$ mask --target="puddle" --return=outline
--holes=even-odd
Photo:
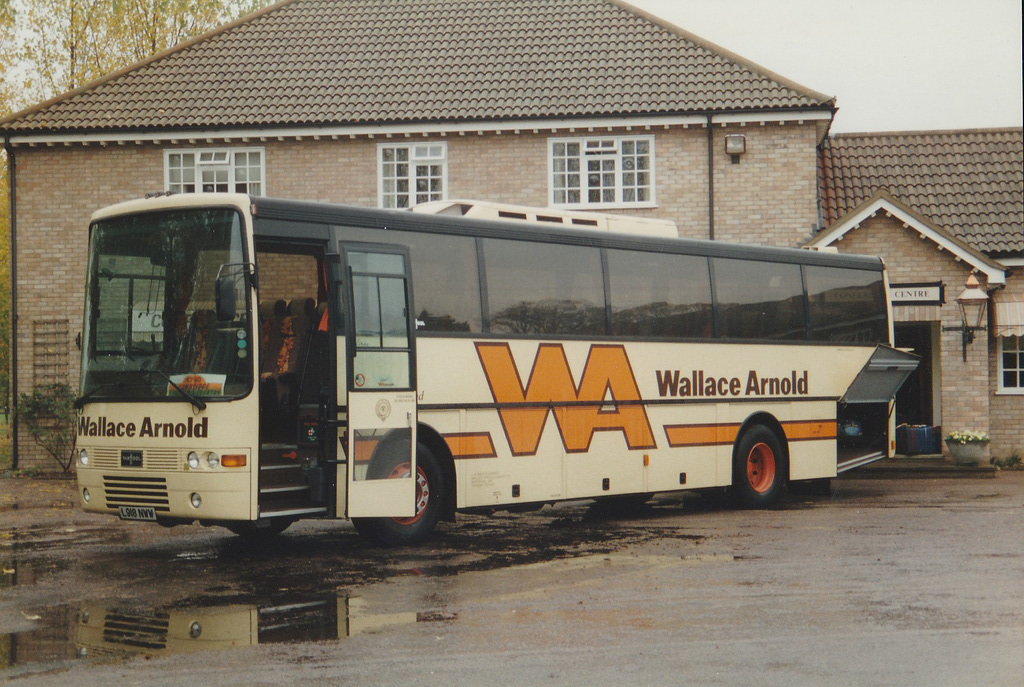
[[[36,552],[101,543],[123,542],[128,540],[127,532],[113,530],[108,527],[91,525],[56,527],[48,525],[34,525],[34,526],[0,529],[0,552],[16,552],[29,551]]]
[[[74,660],[75,648],[69,639],[73,620],[73,611],[65,607],[54,607],[21,614],[34,625],[33,629],[23,632],[8,634],[0,634],[0,679],[26,673],[22,666],[30,666],[32,672],[58,667],[64,662]]]
[[[476,514],[462,516],[457,527],[442,527],[430,544],[418,548],[378,549],[364,544],[351,528],[312,523],[255,547],[216,531],[182,530],[181,535],[142,540],[120,526],[48,526],[0,529],[0,591],[12,594],[0,608],[0,679],[62,670],[81,662],[104,662],[277,643],[337,641],[356,635],[389,631],[414,624],[454,622],[458,617],[447,610],[448,598],[443,594],[395,604],[394,585],[415,578],[447,578],[475,572],[504,571],[514,580],[522,579],[520,567],[546,563],[552,585],[565,580],[570,570],[595,580],[610,573],[628,574],[637,567],[717,563],[716,559],[673,556],[631,557],[614,553],[622,547],[648,542],[677,540],[687,552],[710,537],[699,529],[670,524],[679,502],[656,502],[631,518],[595,517],[585,503],[507,518]],[[45,579],[70,595],[57,599],[14,593],[17,586],[36,584]],[[63,566],[71,572],[54,580],[52,566]],[[126,592],[110,603],[113,588]],[[179,581],[172,591],[167,580]],[[79,604],[78,599],[102,599]]]
[[[201,561],[204,560],[217,560],[220,556],[220,552],[213,550],[209,550],[207,551],[186,551],[175,554],[175,558],[181,560]]]
[[[52,560],[45,558],[35,558],[28,560],[13,558],[0,557],[0,589],[26,586],[35,584],[39,580],[47,576],[67,570],[70,566],[70,561],[64,560]]]
[[[340,594],[333,596],[266,600],[258,603],[236,603],[149,609],[120,606],[116,603],[90,602],[77,607],[61,606],[27,612],[25,617],[36,625],[34,629],[0,636],[0,678],[31,674],[66,667],[68,661],[106,662],[254,646],[261,644],[336,641],[362,634],[372,634],[397,626],[455,621],[458,615],[439,608],[405,612],[382,612],[379,604],[363,597]]]

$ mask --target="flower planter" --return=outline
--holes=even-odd
[[[946,440],[946,444],[953,459],[954,464],[967,466],[978,465],[984,456],[985,450],[988,442],[980,442],[962,443]]]

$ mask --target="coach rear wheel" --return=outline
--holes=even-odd
[[[733,471],[733,486],[731,490],[738,505],[749,508],[763,508],[773,505],[779,501],[785,492],[787,472],[784,453],[780,441],[774,432],[762,425],[755,425],[744,432],[734,450]]]
[[[393,517],[353,518],[352,522],[361,535],[380,545],[391,546],[400,546],[416,544],[427,538],[432,532],[439,520],[444,499],[444,481],[439,463],[431,450],[423,444],[417,444],[416,465],[415,511],[412,517]],[[411,466],[407,460],[393,464],[370,465],[368,474],[378,473],[382,476],[393,479],[409,477]]]
[[[789,494],[804,497],[830,497],[835,495],[836,487],[836,480],[833,478],[820,478],[816,479],[790,482],[787,490]]]

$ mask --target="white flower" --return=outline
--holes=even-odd
[[[969,430],[959,430],[951,432],[946,438],[946,441],[962,444],[975,443],[986,443],[990,441],[990,437],[986,433]]]

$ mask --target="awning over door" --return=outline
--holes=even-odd
[[[999,293],[993,300],[994,335],[1006,337],[1013,336],[1024,336],[1024,295],[1019,294]]]
[[[883,345],[879,345],[840,400],[841,403],[887,403],[891,400],[910,374],[917,368],[920,360],[916,355]]]

